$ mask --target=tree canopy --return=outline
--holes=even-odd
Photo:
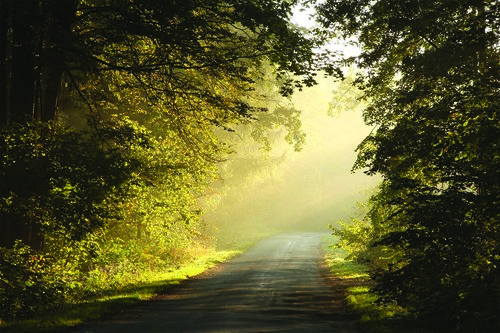
[[[257,112],[265,111],[265,106],[255,106],[255,81],[264,76],[264,65],[271,66],[273,74],[279,81],[281,93],[288,96],[295,88],[314,84],[315,70],[318,64],[313,48],[316,42],[287,21],[295,1],[125,1],[30,0],[26,1],[2,1],[0,63],[1,89],[0,126],[5,128],[30,121],[62,121],[78,130],[85,128],[87,119],[98,140],[111,147],[119,141],[122,149],[115,151],[126,159],[132,147],[124,146],[145,143],[144,137],[135,133],[140,126],[147,126],[149,135],[161,138],[155,142],[161,142],[168,138],[168,145],[180,155],[170,154],[170,160],[163,158],[163,168],[174,169],[200,158],[220,160],[227,151],[214,134],[213,128],[218,127],[231,131],[232,124],[249,123]],[[17,190],[5,189],[3,196],[8,199]],[[44,131],[41,136],[54,136],[56,132]],[[110,169],[95,172],[115,172]],[[126,125],[122,119],[130,119]],[[5,177],[11,177],[6,170]]]
[[[367,174],[382,174],[384,193],[376,198],[378,207],[385,207],[384,231],[373,240],[374,245],[389,246],[400,251],[387,268],[372,272],[382,301],[396,301],[422,318],[438,319],[456,329],[467,331],[478,325],[481,331],[498,327],[499,319],[497,310],[500,304],[500,233],[498,200],[500,180],[498,170],[500,128],[499,124],[500,64],[500,5],[495,1],[390,1],[327,1],[319,7],[322,23],[347,38],[357,38],[362,49],[360,57],[351,60],[365,71],[359,82],[369,103],[363,115],[367,123],[376,129],[361,143],[356,168],[368,168]]]
[[[162,103],[176,107],[169,110],[171,117],[182,110],[178,104],[199,101],[214,109],[236,117],[248,115],[252,108],[239,97],[227,98],[231,89],[248,90],[257,73],[259,63],[266,59],[276,65],[276,74],[281,77],[290,72],[303,78],[286,82],[282,91],[290,92],[290,84],[312,84],[314,64],[312,49],[313,42],[286,22],[294,2],[266,1],[262,2],[220,1],[91,1],[31,0],[29,1],[2,1],[2,37],[1,53],[2,95],[2,124],[33,118],[48,120],[55,118],[62,77],[93,110],[97,107],[88,92],[88,85],[95,85],[97,77],[120,73],[120,80],[113,82],[116,87],[136,90],[150,107],[160,107]],[[110,99],[101,86],[101,93],[93,98]],[[224,122],[213,115],[210,120],[217,124]]]
[[[207,242],[198,198],[206,194],[206,187],[218,177],[219,165],[232,152],[231,139],[220,133],[236,131],[244,124],[255,124],[250,132],[263,146],[268,146],[277,128],[285,128],[290,143],[299,147],[303,142],[298,110],[262,103],[271,98],[286,98],[296,89],[315,84],[316,69],[333,67],[312,49],[320,42],[288,21],[296,1],[145,0],[141,1],[109,0],[1,0],[0,5],[0,245],[0,315],[2,319],[27,316],[58,302],[84,280],[88,292],[94,276],[105,282],[109,278],[105,271],[132,269],[145,266],[159,269],[165,265],[175,265],[185,257],[187,245]]]

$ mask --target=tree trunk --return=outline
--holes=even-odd
[[[47,31],[44,37],[46,44],[51,46],[44,51],[45,57],[43,84],[44,92],[42,96],[41,121],[47,121],[54,120],[57,115],[58,101],[61,90],[65,68],[69,55],[63,51],[72,43],[71,37],[72,27],[76,19],[77,1],[71,0],[54,0],[45,2],[44,15],[47,21]]]
[[[45,122],[56,119],[57,114],[58,102],[64,71],[60,65],[59,68],[46,70],[45,74],[46,78],[44,81],[45,85],[45,90],[43,95],[41,112],[40,117],[43,122]]]
[[[71,26],[75,20],[77,2],[73,0],[27,0],[23,1],[15,0],[0,0],[1,17],[0,24],[0,128],[13,124],[36,120],[49,121],[55,119],[59,94],[65,67],[65,60],[69,57],[65,51],[72,42],[71,37]],[[43,249],[43,234],[40,228],[39,222],[21,214],[6,211],[0,213],[0,246],[11,247],[18,238],[35,249]]]
[[[2,0],[0,2],[0,128],[6,125],[8,117],[7,118],[8,102],[8,93],[10,84],[9,81],[9,66],[8,62],[11,46],[11,34],[9,30],[10,16],[10,1]]]
[[[35,91],[36,44],[37,24],[39,22],[38,7],[38,1],[11,1],[12,15],[12,52],[11,69],[10,92],[9,104],[10,108],[7,112],[7,123],[19,123],[33,119]]]
[[[0,212],[0,247],[12,248],[17,240],[21,240],[25,244],[36,250],[42,250],[44,245],[44,240],[38,224],[30,222],[28,218],[19,214],[4,212]]]

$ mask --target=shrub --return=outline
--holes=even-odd
[[[29,247],[18,241],[12,249],[0,248],[0,319],[7,320],[25,318],[57,305],[64,299],[65,289],[64,283],[49,273],[51,263],[50,260],[38,254]]]

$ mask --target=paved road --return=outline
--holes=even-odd
[[[133,332],[147,333],[154,332],[190,333],[255,332],[315,332],[352,333],[356,332],[352,323],[333,305],[331,287],[325,283],[320,274],[321,247],[320,243],[325,234],[317,233],[294,233],[278,235],[260,242],[244,254],[223,265],[212,274],[190,281],[169,295],[163,296],[159,300],[148,302],[120,315],[112,317],[105,321],[90,324],[80,327],[79,332],[118,332],[122,333]]]

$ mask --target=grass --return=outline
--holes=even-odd
[[[437,333],[422,328],[418,328],[418,324],[410,319],[404,309],[396,305],[376,305],[377,295],[371,289],[372,282],[369,277],[367,266],[346,259],[348,253],[344,249],[332,247],[337,243],[337,238],[330,236],[324,240],[325,256],[325,261],[330,270],[331,274],[350,283],[353,286],[346,288],[346,302],[350,311],[356,316],[363,332],[370,333]]]
[[[65,332],[70,328],[87,321],[100,318],[109,314],[114,313],[163,293],[190,277],[195,276],[242,252],[233,250],[231,251],[213,251],[201,256],[196,260],[177,269],[159,273],[146,273],[141,276],[142,282],[111,290],[107,290],[107,295],[105,296],[91,298],[75,304],[67,304],[43,316],[28,320],[16,321],[5,323],[0,323],[0,333],[20,333]]]
[[[338,238],[334,236],[328,236],[323,240],[324,248],[326,253],[325,258],[326,263],[330,269],[331,273],[337,277],[343,279],[360,279],[368,281],[369,277],[368,272],[368,268],[364,265],[362,265],[346,259],[348,252],[341,248],[335,247],[336,243],[337,245]]]

